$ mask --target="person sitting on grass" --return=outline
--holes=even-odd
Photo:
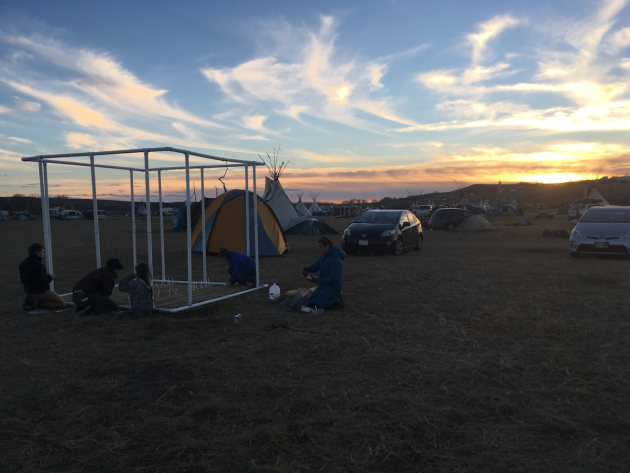
[[[302,273],[310,282],[315,282],[318,286],[308,300],[308,306],[327,309],[337,305],[341,308],[345,307],[345,301],[342,294],[343,286],[343,261],[346,255],[344,251],[336,247],[332,240],[325,236],[318,239],[318,248],[321,255],[317,261],[303,269]],[[313,274],[319,271],[319,276]]]
[[[145,317],[150,315],[154,306],[153,296],[152,275],[148,263],[139,263],[135,268],[135,274],[131,274],[122,279],[118,287],[119,291],[130,293],[130,302],[131,310],[124,314],[124,319],[132,316],[141,317]]]
[[[90,272],[85,276],[74,286],[72,299],[76,306],[77,315],[86,315],[90,311],[96,315],[119,310],[117,304],[110,299],[112,291],[115,286],[115,280],[123,267],[118,258],[112,258],[106,262],[105,266]]]
[[[45,253],[45,249],[43,245],[35,243],[28,247],[28,251],[29,255],[19,266],[20,277],[26,294],[26,300],[23,306],[24,310],[32,310],[37,307],[48,310],[62,310],[66,308],[66,302],[57,294],[50,289],[50,282],[54,280],[54,276],[47,273],[46,269],[42,263]]]
[[[252,258],[242,253],[236,251],[232,251],[227,247],[221,247],[219,251],[219,257],[223,258],[229,265],[228,272],[230,276],[227,286],[232,286],[238,284],[242,284],[255,285],[256,273],[256,263]]]

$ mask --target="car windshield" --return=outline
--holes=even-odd
[[[378,212],[368,212],[363,215],[356,220],[356,223],[381,224],[398,224],[400,217],[400,211],[380,211]]]
[[[610,209],[592,208],[587,211],[579,222],[590,223],[630,223],[630,208],[626,209]]]

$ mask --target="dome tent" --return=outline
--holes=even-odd
[[[315,218],[308,216],[306,216],[291,220],[288,227],[285,231],[285,234],[298,235],[308,235],[312,236],[317,235],[335,235],[340,233],[325,223]]]
[[[246,237],[245,204],[245,190],[236,189],[220,195],[207,205],[205,212],[206,222],[199,219],[193,230],[191,238],[193,252],[201,252],[205,250],[209,253],[218,253],[221,246],[227,246],[232,250],[247,254]],[[259,256],[281,256],[288,248],[285,237],[279,222],[272,209],[260,196],[257,196],[259,251]],[[249,201],[250,253],[253,254],[255,242],[254,236],[253,193],[248,192]],[[202,241],[202,224],[205,224],[207,242]]]

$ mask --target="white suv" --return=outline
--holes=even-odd
[[[418,217],[428,217],[431,215],[432,211],[432,207],[429,205],[421,205],[417,207],[419,208],[414,209],[414,214]]]

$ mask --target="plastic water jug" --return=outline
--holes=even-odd
[[[273,300],[277,299],[280,295],[280,288],[275,283],[270,287],[269,292],[269,297],[272,301]]]

